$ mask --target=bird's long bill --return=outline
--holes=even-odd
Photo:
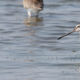
[[[58,40],[66,36],[71,34],[71,33],[75,32],[74,29],[73,31],[63,35],[64,36],[59,37]]]

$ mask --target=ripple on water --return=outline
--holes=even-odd
[[[54,80],[80,80],[80,53],[80,44],[79,35],[78,33],[74,33],[60,40],[57,40],[58,37],[62,35],[71,31],[80,21],[80,9],[79,0],[44,0],[45,4],[45,9],[40,13],[40,17],[38,18],[27,18],[26,10],[22,8],[22,0],[17,0],[19,1],[13,0],[0,0],[0,79],[3,80]]]

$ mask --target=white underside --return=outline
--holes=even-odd
[[[34,16],[38,16],[39,12],[39,10],[32,9],[28,9],[27,11],[28,13],[29,18],[30,17]]]

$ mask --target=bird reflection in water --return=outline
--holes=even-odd
[[[34,26],[43,25],[43,18],[41,17],[31,17],[24,19],[24,24],[27,26]]]
[[[37,35],[40,30],[42,30],[43,22],[43,18],[41,17],[32,17],[24,19],[24,23],[26,26],[26,30],[25,28],[26,32],[25,36],[27,37],[28,43],[31,47],[32,48],[26,51],[31,54],[31,53],[35,53],[35,49],[37,48],[38,44],[37,43],[38,39],[36,35]],[[27,45],[27,42],[26,43]],[[31,58],[31,60],[32,60],[32,59]],[[34,60],[33,59],[33,61],[34,61]]]

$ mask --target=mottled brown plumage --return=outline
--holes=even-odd
[[[42,10],[43,8],[43,0],[25,0],[23,1],[24,7],[24,8],[29,9],[30,8]]]

